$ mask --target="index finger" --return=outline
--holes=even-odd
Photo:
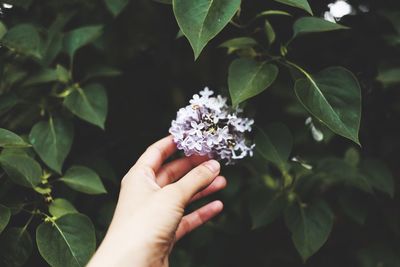
[[[161,166],[165,160],[175,152],[177,148],[173,140],[172,134],[152,144],[146,150],[140,157],[135,164],[149,167],[156,172]]]

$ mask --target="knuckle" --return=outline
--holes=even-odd
[[[213,173],[206,167],[202,165],[199,166],[194,169],[193,170],[193,175],[198,177],[203,178],[208,177],[213,175]]]

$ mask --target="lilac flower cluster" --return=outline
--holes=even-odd
[[[255,144],[249,144],[245,137],[245,132],[251,132],[254,120],[241,117],[242,110],[238,108],[234,109],[229,107],[226,103],[227,99],[219,95],[215,97],[211,95],[215,93],[207,88],[194,95],[190,101],[190,105],[180,109],[177,113],[176,119],[172,121],[171,127],[169,131],[173,136],[179,150],[183,150],[187,157],[194,154],[203,155],[207,155],[212,158],[226,160],[226,164],[233,164],[237,159],[241,159],[247,156],[252,156]]]

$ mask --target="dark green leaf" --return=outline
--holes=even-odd
[[[56,68],[57,80],[63,83],[68,83],[70,80],[71,79],[69,71],[64,67],[61,65],[57,64]]]
[[[56,70],[48,68],[43,68],[45,69],[42,69],[38,72],[30,76],[22,85],[25,86],[29,86],[41,84],[50,82],[54,82],[57,81],[58,77]]]
[[[239,38],[234,38],[226,41],[219,46],[222,47],[229,49],[228,50],[228,54],[233,53],[233,52],[238,50],[251,48],[256,46],[258,45],[257,41],[252,38],[248,37],[237,37]]]
[[[99,25],[94,25],[96,26],[87,26],[75,29],[65,34],[63,43],[64,49],[69,55],[72,59],[77,50],[82,47],[92,42],[96,39],[101,35],[103,30],[103,26]]]
[[[19,24],[8,30],[8,31],[1,41],[2,44],[7,47],[12,51],[19,53],[39,59],[42,57],[41,50],[42,52],[42,41],[37,30],[33,25],[29,24]]]
[[[25,228],[9,228],[4,231],[0,237],[0,262],[2,266],[13,267],[17,267],[22,266],[26,263],[30,256],[32,252],[33,247],[31,238],[29,234]]]
[[[380,82],[386,87],[387,87],[398,84],[400,83],[400,68],[384,68],[386,69],[381,69],[380,68],[379,73],[376,79]]]
[[[6,34],[7,30],[6,26],[0,21],[0,40],[2,39],[5,34]]]
[[[82,214],[75,213],[67,214],[50,223],[45,222],[38,226],[36,233],[36,242],[40,253],[47,263],[54,267],[85,266],[95,250],[96,244],[94,226],[88,217]]]
[[[267,126],[264,131],[260,129],[257,133],[255,140],[256,148],[257,152],[266,160],[271,162],[277,165],[281,169],[285,169],[287,162],[291,152],[293,143],[293,139],[289,129],[284,125],[280,123],[274,123]]]
[[[105,0],[105,3],[107,7],[112,14],[114,16],[118,16],[122,10],[126,7],[129,2],[129,0]]]
[[[42,121],[35,124],[31,131],[29,135],[29,139],[34,149],[43,161],[51,168],[61,174],[63,163],[70,150],[72,144],[73,138],[73,126],[70,122],[58,117],[54,118],[50,117],[49,121],[46,122]]]
[[[339,203],[341,208],[345,214],[347,216],[352,220],[357,223],[361,225],[363,225],[366,219],[370,203],[366,201],[365,197],[361,197],[360,192],[348,192],[346,193],[341,195],[338,200]]]
[[[93,78],[104,77],[112,77],[117,76],[122,74],[123,73],[119,70],[115,68],[108,66],[98,66],[97,64],[97,66],[89,70],[86,75],[84,79],[85,81]]]
[[[107,97],[105,88],[100,84],[91,84],[82,88],[78,88],[64,99],[64,105],[73,113],[80,118],[100,127],[100,128],[104,129],[104,124],[106,119],[108,107]]]
[[[299,35],[311,33],[323,32],[332,31],[338,30],[349,29],[348,27],[335,23],[330,22],[320,18],[312,17],[303,17],[299,19],[294,23],[293,28],[294,33],[293,38],[294,38]]]
[[[0,115],[4,114],[6,112],[15,106],[19,101],[18,97],[12,92],[10,92],[10,93],[2,95],[1,94],[0,101]]]
[[[9,208],[0,204],[0,234],[1,234],[7,225],[9,221],[11,216],[11,212]]]
[[[309,14],[313,15],[312,9],[311,8],[307,0],[273,0],[277,2],[278,2],[291,6],[302,9],[309,13]]]
[[[180,28],[189,41],[193,49],[195,58],[196,60],[199,55],[208,42],[214,37],[226,26],[237,11],[239,9],[241,1],[239,0],[199,0],[195,1],[179,0],[173,0],[173,8],[176,19]]]
[[[99,176],[92,170],[86,167],[82,166],[74,166],[67,170],[66,174],[59,179],[70,187],[75,190],[81,192],[89,194],[99,194],[106,193],[106,190]]]
[[[0,163],[1,167],[5,170],[11,180],[20,185],[33,188],[34,187],[41,182],[42,169],[38,162],[28,156],[24,153],[16,153],[12,152],[6,153],[3,151],[0,155]]]
[[[303,261],[305,261],[320,249],[327,240],[332,229],[334,216],[328,205],[322,201],[311,204],[303,204],[295,203],[290,207],[289,207],[285,213],[285,222],[292,234],[292,240]]]
[[[54,199],[49,206],[49,211],[51,215],[58,218],[70,213],[78,213],[78,212],[75,208],[68,200],[60,198],[56,198],[58,199]]]
[[[17,147],[29,147],[30,145],[24,141],[21,137],[14,133],[6,129],[0,128],[0,147],[8,148]]]
[[[287,198],[285,194],[279,193],[272,193],[265,189],[263,190],[258,190],[257,192],[253,192],[251,198],[249,205],[250,213],[252,221],[252,229],[256,229],[267,225],[271,223],[278,217],[281,215],[287,204]]]
[[[237,105],[242,102],[252,97],[261,93],[273,83],[276,78],[278,74],[278,68],[273,64],[266,62],[257,62],[253,60],[244,58],[240,58],[233,61],[229,67],[228,82],[229,90],[231,97],[233,105]]]
[[[340,67],[330,67],[313,76],[308,75],[307,79],[300,79],[295,82],[295,92],[298,98],[305,108],[314,116],[334,132],[359,144],[358,134],[360,125],[361,115],[361,90],[357,80],[351,72],[344,68]]]
[[[394,180],[392,175],[390,171],[382,161],[369,159],[362,162],[360,168],[361,172],[362,172],[372,187],[384,193],[386,193],[393,198],[394,194]]]
[[[272,26],[268,20],[265,20],[264,27],[264,31],[267,37],[268,43],[270,45],[275,42],[276,37],[275,32]]]

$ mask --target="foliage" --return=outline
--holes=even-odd
[[[114,209],[121,177],[147,145],[166,134],[170,121],[189,96],[207,85],[229,96],[232,104],[243,108],[256,122],[256,155],[240,164],[222,169],[229,182],[228,189],[216,196],[225,202],[225,211],[221,216],[179,243],[171,258],[171,266],[363,266],[400,266],[400,217],[396,187],[398,168],[400,99],[397,90],[400,83],[399,69],[400,18],[395,1],[349,0],[355,11],[335,24],[320,17],[327,9],[328,1],[297,0],[235,1],[141,0],[67,1],[7,0],[12,9],[3,8],[0,28],[0,261],[2,266],[84,266],[103,238]]]

